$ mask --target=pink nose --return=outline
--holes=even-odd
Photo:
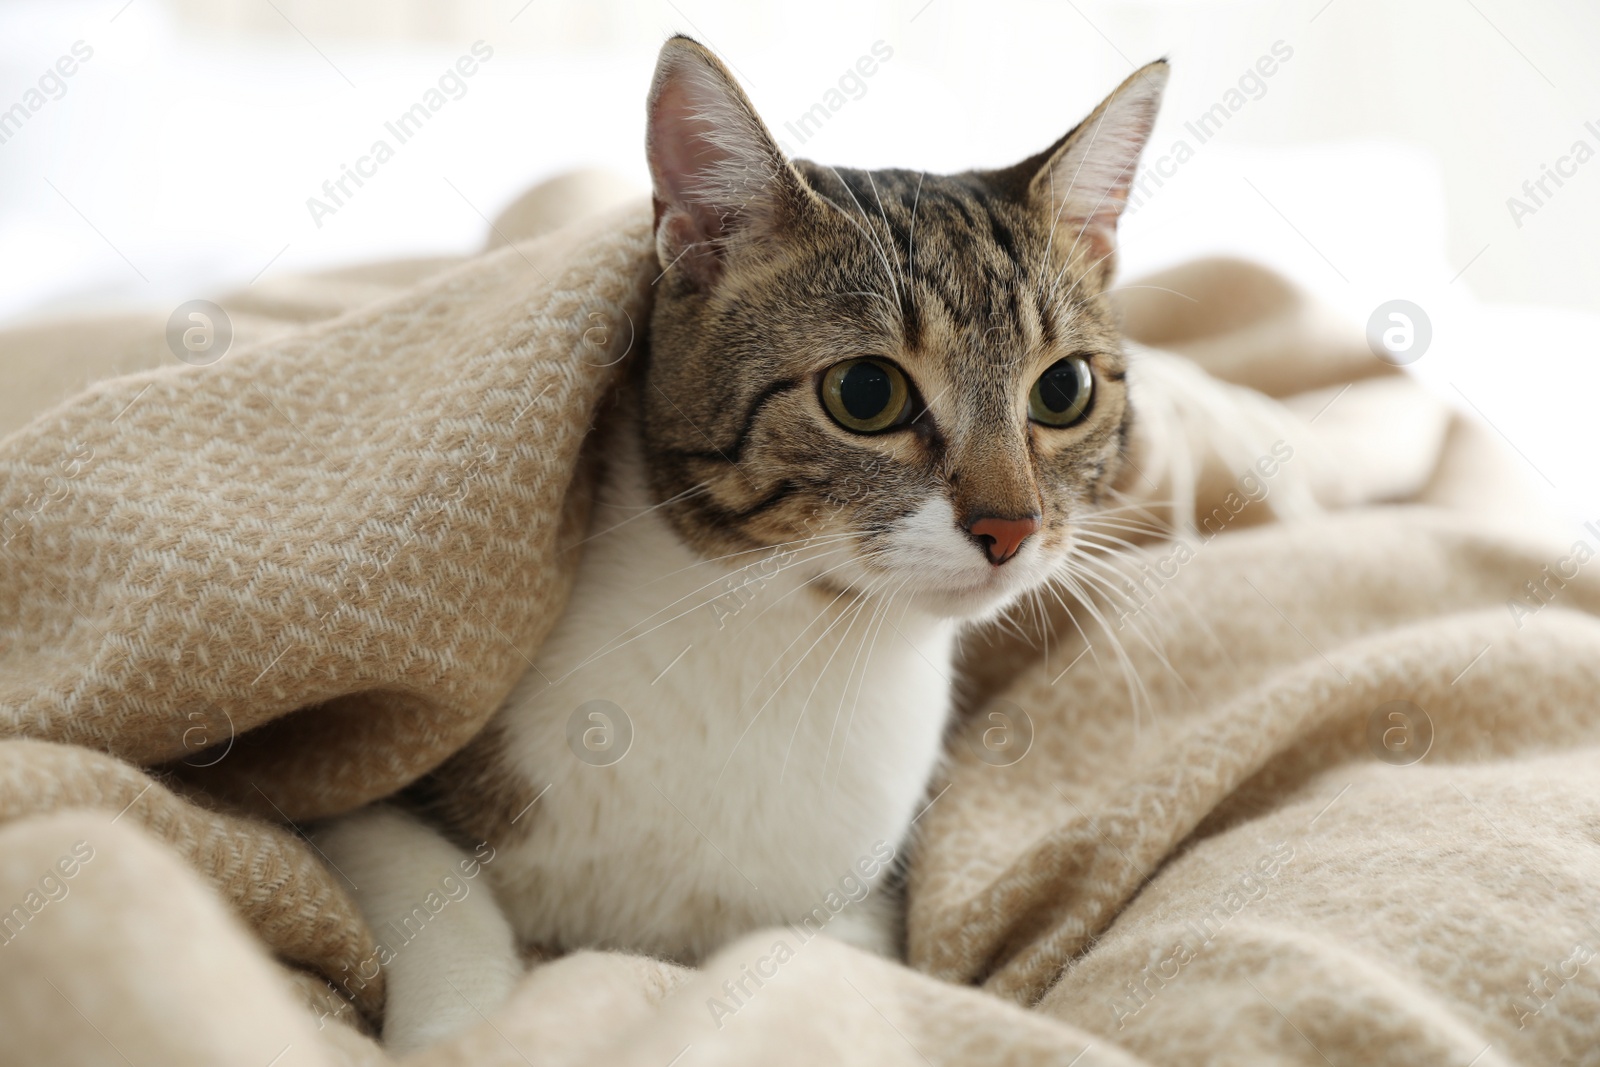
[[[983,546],[990,561],[995,565],[1002,564],[1014,556],[1025,540],[1040,529],[1040,520],[1037,515],[1018,519],[1007,519],[985,515],[973,521],[967,527],[970,534]]]

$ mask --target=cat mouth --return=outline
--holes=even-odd
[[[808,583],[827,595],[840,595],[850,592],[870,596],[881,591],[886,584],[896,598],[909,600],[930,614],[954,618],[977,618],[986,616],[1003,607],[1032,583],[1022,568],[1008,566],[990,567],[982,577],[929,574],[910,576],[904,582],[895,583],[892,571],[871,570],[844,581],[830,580],[845,576],[813,577]]]
[[[999,565],[984,559],[976,546],[965,538],[933,544],[920,543],[908,550],[850,547],[834,556],[811,561],[805,583],[828,595],[853,595],[908,603],[931,615],[960,620],[982,620],[1005,608],[1020,595],[1047,578],[1050,569],[1049,554],[1031,543]]]
[[[964,580],[941,576],[933,577],[907,588],[914,600],[929,612],[953,618],[975,619],[985,617],[1002,609],[1033,583],[1030,574],[1019,568],[997,565],[980,578],[969,577]]]

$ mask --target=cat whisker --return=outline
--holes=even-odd
[[[1067,618],[1084,642],[1085,651],[1089,654],[1097,669],[1103,671],[1104,667],[1100,660],[1093,643],[1075,614],[1057,589],[1048,582],[1040,586],[1040,591],[1053,597],[1060,606]]]
[[[1017,638],[1025,643],[1027,642],[1027,636],[1014,619],[1011,618],[1009,612],[1002,612],[987,621],[987,626],[1014,634]]]
[[[684,601],[703,591],[724,581],[734,580],[739,574],[760,562],[755,562],[729,575],[720,575],[678,598],[608,641],[597,650],[555,681],[560,682],[582,668],[644,637],[660,628],[710,605],[728,594],[729,590],[724,590],[630,637],[625,636],[632,630],[649,623],[658,616],[672,610]],[[780,566],[773,576],[787,568],[808,561],[797,559]]]
[[[908,236],[908,252],[907,259],[910,271],[910,283],[913,291],[911,295],[915,296],[916,272],[915,249],[915,236],[917,213],[920,202],[920,194],[926,175],[925,171],[920,174],[911,213]]]
[[[702,482],[653,505],[636,509],[635,514],[605,529],[589,535],[569,546],[565,551],[572,551],[578,547],[624,526],[659,509],[688,498],[707,489],[710,483]]]
[[[1084,150],[1072,179],[1055,212],[1050,229],[1050,236],[1047,240],[1046,256],[1049,254],[1055,232],[1059,227],[1061,215],[1070,200],[1084,165],[1091,156],[1101,127],[1109,111],[1103,110],[1090,134],[1090,139]],[[1084,231],[1081,227],[1065,258],[1063,271],[1070,262]],[[1051,186],[1052,203],[1054,201],[1054,166],[1047,171]],[[1054,300],[1056,286],[1052,285],[1050,297]],[[1041,262],[1041,273],[1045,265]],[[1101,195],[1103,203],[1105,193]],[[1060,275],[1056,277],[1058,285]]]
[[[1148,289],[1162,291],[1179,297],[1196,304],[1201,303],[1198,299],[1189,295],[1167,287],[1145,284],[1128,284],[1114,287],[1105,291],[1104,295],[1108,295],[1125,290],[1140,289]]]
[[[827,675],[836,656],[845,644],[854,622],[841,636],[841,640],[837,642],[818,672],[797,715],[796,732],[798,731],[800,721],[804,718],[818,687]],[[857,604],[856,613],[857,615],[867,602],[865,598]],[[824,770],[826,765],[826,753],[831,750],[831,735],[829,747],[825,749]],[[791,737],[790,749],[795,738]],[[780,771],[780,782],[783,775]],[[786,761],[788,753],[786,749]]]
[[[1074,531],[1074,543],[1088,545],[1103,544],[1131,552],[1167,542],[1163,541],[1150,542],[1147,546],[1142,546],[1110,531],[1120,531],[1137,535],[1145,534],[1147,531],[1111,525],[1101,527],[1089,528],[1081,526]]]
[[[882,635],[883,625],[887,624],[899,634],[898,626],[889,619],[895,600],[911,580],[912,576],[908,574],[884,601],[881,614],[869,646],[856,686],[856,690],[841,738],[839,759],[835,769],[834,787],[836,791],[843,773],[844,760],[848,750],[848,741],[878,638]],[[834,734],[837,728],[838,716],[837,710],[824,752],[831,752]],[[822,776],[825,781],[827,758],[825,754]],[[906,609],[902,608],[902,621]]]
[[[1170,584],[1162,586],[1162,592],[1171,592],[1185,609],[1197,627],[1206,637],[1220,657],[1232,666],[1233,660],[1226,647],[1216,635],[1214,627],[1208,619],[1200,613],[1180,586]],[[1104,560],[1115,559],[1119,561],[1132,553],[1096,545],[1089,546],[1105,554],[1097,558]],[[1139,607],[1133,614],[1137,616],[1154,603],[1153,599]],[[1110,538],[1131,549],[1135,546],[1129,546],[1119,538]],[[1160,621],[1159,613],[1155,621]]]
[[[646,584],[652,584],[703,566],[728,560],[738,556],[761,553],[763,558],[768,558],[765,554],[794,545],[822,544],[834,541],[843,541],[856,538],[858,534],[848,531],[829,534],[818,534],[735,551],[716,556],[698,559],[693,563],[664,573]],[[759,559],[738,566],[741,570],[760,563]]]
[[[1115,577],[1130,581],[1129,576],[1119,571],[1104,558],[1080,553],[1075,561],[1083,568],[1078,574],[1109,598],[1113,598],[1123,606],[1118,623],[1126,623],[1164,667],[1191,697],[1196,697],[1181,674],[1173,666],[1162,645],[1141,624],[1141,620],[1147,620],[1151,625],[1159,627],[1160,619],[1147,616],[1144,610],[1149,603],[1142,603],[1115,586]]]
[[[797,716],[796,729],[785,752],[785,767],[794,743],[801,721],[807,713],[816,690],[830,668],[835,654],[845,643],[841,640],[815,679]],[[871,631],[875,619],[884,606],[879,600],[878,593],[890,580],[886,576],[873,584],[871,598],[873,605],[873,612],[867,623],[867,632]],[[825,781],[828,763],[831,757],[834,733],[837,727],[837,711],[830,729],[827,743],[823,750],[824,755],[823,764],[819,771],[819,777]],[[849,688],[851,674],[847,673],[845,686],[841,690],[840,707]],[[856,641],[857,658],[860,654],[861,643]],[[781,782],[784,770],[780,769],[780,780]],[[853,674],[854,664],[853,660],[851,670]],[[858,682],[858,697],[860,687]]]
[[[849,221],[866,236],[882,262],[887,276],[895,293],[897,303],[903,302],[894,271],[890,264],[890,260],[876,236],[870,228],[870,220],[853,191],[839,174],[836,168],[828,168],[856,206],[862,217],[869,225],[864,226],[846,213],[841,213],[844,218]]]
[[[1087,521],[1103,518],[1142,516],[1154,526],[1160,528],[1161,524],[1154,519],[1153,508],[1172,505],[1172,500],[1152,500],[1128,498],[1113,490],[1111,496],[1126,501],[1113,506],[1103,506],[1083,517]]]
[[[1068,291],[1058,298],[1056,294],[1060,283],[1071,264],[1070,252],[1068,258],[1061,268],[1052,284],[1049,298],[1052,303],[1065,303],[1069,301],[1083,281],[1090,277],[1094,269],[1099,266],[1116,253],[1114,248],[1089,264],[1089,268],[1080,274]],[[1075,240],[1074,251],[1076,246]]]
[[[1146,499],[1134,498],[1115,490],[1109,491],[1112,498],[1128,501],[1119,507],[1103,509],[1100,514],[1132,514],[1146,516],[1148,520],[1162,536],[1170,537],[1177,531],[1193,531],[1192,512],[1193,497],[1192,489],[1159,499]],[[1160,509],[1166,509],[1169,516],[1166,520],[1159,516]],[[1187,517],[1183,517],[1186,507],[1192,513]]]
[[[1048,619],[1042,611],[1037,589],[1029,588],[1021,600],[1021,604],[1025,607],[1030,623],[1035,626],[1040,636],[1043,658],[1048,662],[1050,628]]]
[[[1080,594],[1086,606],[1095,616],[1099,625],[1111,641],[1113,651],[1121,667],[1134,709],[1136,730],[1142,728],[1141,711],[1153,722],[1157,721],[1154,715],[1155,707],[1143,674],[1139,672],[1121,637],[1115,633],[1096,599],[1096,594],[1104,598],[1104,609],[1114,610],[1113,606],[1120,599],[1116,590],[1102,579],[1088,571],[1076,570],[1073,574],[1074,581],[1079,584]],[[1158,649],[1144,632],[1135,627],[1133,631],[1142,644],[1153,651],[1158,659],[1163,658]]]
[[[715,784],[719,784],[743,741],[779,692],[787,679],[840,621],[852,617],[859,612],[866,602],[864,598],[851,603],[822,631],[791,668],[787,674],[774,685],[772,691],[748,722],[731,748],[719,772]],[[842,590],[818,612],[808,624],[790,641],[758,679],[749,696],[738,710],[740,714],[761,689],[762,683],[782,661],[784,657],[849,590]],[[848,634],[849,626],[829,657],[829,663]]]
[[[1091,551],[1080,551],[1073,556],[1073,563],[1079,566],[1078,575],[1122,605],[1118,625],[1126,623],[1189,695],[1198,699],[1181,674],[1173,667],[1164,647],[1157,643],[1166,621],[1159,611],[1152,616],[1147,610],[1155,603],[1155,597],[1145,600],[1131,594],[1130,589],[1142,588],[1134,576],[1121,569],[1123,561],[1143,560],[1143,553],[1119,538],[1107,536],[1109,541],[1120,542],[1126,549],[1103,545],[1086,545]],[[1163,586],[1161,592],[1171,591],[1224,659],[1231,663],[1232,659],[1218,640],[1211,625],[1196,611],[1182,590]],[[1127,583],[1129,590],[1117,588],[1117,579]],[[1154,635],[1145,629],[1145,622],[1156,630]]]
[[[795,593],[825,576],[843,568],[864,557],[857,555],[852,555],[842,561],[808,578],[777,598],[770,604],[763,608],[753,619],[759,619],[768,611]],[[816,559],[797,562],[814,563]],[[850,591],[847,585],[845,592]]]
[[[1134,715],[1136,740],[1141,726],[1141,711],[1149,708],[1153,719],[1153,706],[1143,681],[1121,641],[1111,627],[1090,593],[1079,581],[1080,575],[1070,559],[1056,578],[1072,593],[1074,599],[1095,622],[1099,631],[1105,636],[1122,672]],[[1062,600],[1062,605],[1070,614],[1071,609]]]
[[[1106,514],[1086,517],[1077,524],[1079,529],[1109,528],[1168,537],[1172,532],[1169,527],[1134,516]]]
[[[1107,494],[1124,502],[1114,506],[1097,508],[1091,515],[1113,515],[1131,512],[1148,512],[1157,507],[1169,507],[1175,502],[1170,499],[1154,499],[1130,496],[1121,490],[1111,489]]]
[[[882,200],[871,171],[867,171],[867,176],[879,209],[891,247],[893,242],[893,229],[889,222]],[[900,273],[901,282],[906,284],[909,292],[909,285],[906,281],[904,269],[896,257],[896,266]]]
[[[858,599],[847,613],[851,621],[842,634],[833,654],[829,656],[829,665],[834,655],[845,643],[854,627],[854,620],[858,618],[865,607],[871,603],[874,616],[878,608],[874,595],[877,589],[887,584],[888,578],[886,577],[870,586],[867,594]],[[788,746],[786,747],[784,761],[780,768],[779,783],[783,782],[786,772],[787,763],[800,727],[804,720],[806,709],[803,705],[796,717],[796,722]],[[777,690],[781,688],[804,661],[805,657],[802,657],[790,671],[774,690],[773,697],[775,697]],[[858,642],[857,647],[857,657],[860,653],[860,646]],[[847,673],[845,689],[847,689],[849,676]],[[772,697],[768,697],[768,703],[771,702]],[[817,642],[813,642],[812,649]],[[870,628],[870,615],[868,627]],[[818,680],[823,676],[819,674]],[[832,625],[828,627],[831,631]]]
[[[1116,189],[1117,185],[1128,172],[1135,167],[1137,160],[1137,155],[1128,160],[1118,172],[1115,181],[1103,183],[1105,187],[1095,205],[1086,215],[1086,219],[1093,218],[1104,204],[1107,197]],[[1088,227],[1081,227],[1066,257],[1063,269],[1071,262],[1076,249]],[[1109,112],[1103,111],[1097,123],[1089,145],[1084,154],[1083,160],[1087,160],[1100,127]],[[1097,266],[1113,253],[1109,252],[1093,265]],[[1069,291],[1063,300],[1070,299],[1073,291]],[[1052,285],[1051,295],[1053,300],[1056,286]],[[1079,283],[1090,272],[1086,272],[1078,279]],[[1081,173],[1082,163],[1081,160],[1079,169]],[[1057,283],[1058,286],[1060,275],[1058,274]],[[1075,282],[1074,290],[1078,287]],[[1075,172],[1074,184],[1077,176]]]
[[[862,290],[856,290],[854,291],[843,291],[838,295],[866,297],[881,300],[892,309],[896,307],[888,297],[881,293]]]
[[[861,660],[862,653],[875,639],[869,635],[876,633],[874,627],[886,606],[875,596],[871,598],[872,606],[864,635],[868,641],[856,643],[856,650],[842,688],[839,703],[830,729],[828,743],[824,748],[823,765],[819,770],[819,776],[825,777],[828,759],[839,716],[847,699],[857,663]],[[796,720],[780,771],[779,782],[783,782],[790,756],[806,711],[803,706]],[[887,585],[891,578],[886,576],[874,585],[875,590]]]

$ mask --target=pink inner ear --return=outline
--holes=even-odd
[[[1086,149],[1082,161],[1075,167],[1070,160],[1057,164],[1061,170],[1070,170],[1072,177],[1068,187],[1073,194],[1060,219],[1059,227],[1073,233],[1075,242],[1089,251],[1091,260],[1097,261],[1109,258],[1115,248],[1118,222],[1128,200],[1138,156],[1148,132],[1146,127],[1135,140],[1112,135]]]
[[[702,115],[704,103],[685,85],[686,77],[680,74],[663,87],[656,101],[652,117],[649,148],[658,197],[666,203],[673,238],[686,244],[714,241],[724,236],[724,217],[712,201],[718,171],[727,166],[731,153],[717,146],[709,136],[714,128]],[[674,226],[670,216],[680,216]]]
[[[1089,260],[1093,262],[1109,259],[1116,246],[1116,233],[1122,198],[1119,198],[1117,210],[1103,211],[1083,220],[1073,220],[1074,225],[1080,227],[1080,241],[1090,251]]]

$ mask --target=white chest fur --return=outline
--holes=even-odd
[[[566,613],[500,715],[509,742],[508,761],[541,797],[520,821],[528,830],[492,867],[498,893],[520,938],[553,947],[615,946],[693,960],[752,927],[800,920],[863,868],[875,870],[874,846],[900,848],[938,759],[947,715],[953,625],[890,600],[840,598],[806,585],[792,555],[742,556],[739,567],[698,559],[651,506],[632,435],[625,430],[616,439]],[[886,932],[862,933],[857,922],[838,922],[828,932],[884,948]]]

